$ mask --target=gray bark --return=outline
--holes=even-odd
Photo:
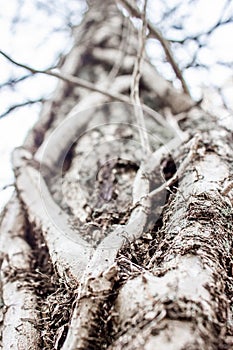
[[[146,130],[152,153],[145,155],[140,143],[139,127],[135,120],[135,109],[128,98],[137,48],[137,33],[131,23],[121,14],[114,1],[90,1],[91,5],[80,26],[75,29],[75,42],[61,69],[61,73],[85,79],[114,95],[121,97],[121,103],[100,92],[93,92],[60,80],[52,99],[44,105],[40,119],[28,136],[23,146],[14,151],[13,160],[16,182],[16,192],[3,214],[0,231],[2,312],[1,317],[1,341],[3,349],[115,349],[231,349],[233,344],[232,331],[232,197],[231,193],[232,155],[232,132],[192,101],[190,97],[177,90],[159,74],[146,58],[143,64],[140,91],[143,101]]]

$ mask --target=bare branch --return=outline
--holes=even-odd
[[[7,116],[8,115],[13,111],[16,109],[23,108],[21,107],[26,107],[26,106],[38,103],[42,103],[46,100],[44,98],[40,98],[35,100],[30,100],[17,104],[10,106],[5,112],[0,115],[0,119]]]
[[[69,83],[85,88],[92,91],[98,92],[116,100],[123,102],[129,102],[129,99],[123,95],[117,94],[119,95],[117,95],[99,87],[97,87],[93,84],[89,82],[71,75],[62,75],[64,74],[54,72],[49,69],[47,70],[39,70],[18,62],[14,60],[8,55],[2,51],[0,49],[0,53],[12,63],[20,67],[30,71],[33,74],[43,74],[58,78]]]
[[[9,188],[10,187],[16,186],[15,185],[15,183],[12,183],[8,184],[4,186],[1,188],[0,187],[0,192],[5,190]]]
[[[163,48],[167,58],[171,65],[177,77],[181,82],[184,92],[188,95],[190,95],[189,90],[181,72],[173,56],[169,43],[169,41],[164,38],[159,30],[153,26],[153,25],[149,20],[147,23],[148,28],[150,31],[150,36],[152,36],[158,40],[161,44]],[[128,1],[129,0],[119,0],[127,9],[130,13],[131,15],[136,17],[139,18],[142,16],[139,9],[131,5]]]
[[[225,20],[222,20],[221,18],[211,27],[206,31],[204,33],[203,31],[197,34],[187,36],[182,39],[169,39],[167,40],[173,43],[177,43],[182,45],[188,41],[192,41],[190,40],[196,41],[201,45],[203,46],[204,43],[201,44],[200,41],[201,38],[205,38],[212,34],[213,32],[221,26],[223,26],[229,24],[233,22],[233,15]]]
[[[138,34],[139,38],[139,46],[135,64],[132,76],[131,93],[131,98],[134,106],[134,110],[136,118],[137,123],[139,127],[139,131],[142,147],[147,155],[150,151],[150,147],[145,125],[145,120],[141,103],[139,93],[139,85],[141,77],[141,71],[144,54],[146,37],[146,31],[147,27],[146,18],[146,14],[147,0],[145,0],[144,5],[144,9],[142,15],[142,25],[141,30]]]
[[[26,206],[30,220],[37,223],[41,230],[45,241],[48,247],[52,262],[57,269],[61,277],[66,276],[68,281],[72,284],[77,283],[81,277],[91,254],[91,248],[89,244],[81,238],[78,232],[74,232],[69,224],[69,218],[54,201],[47,187],[47,186],[38,169],[39,164],[32,157],[31,153],[21,148],[17,148],[13,154],[13,162],[16,179],[16,186],[21,198]]]
[[[92,91],[100,93],[114,100],[127,103],[131,103],[131,101],[129,97],[119,93],[115,93],[105,89],[100,86],[97,86],[85,80],[67,74],[65,75],[58,73],[53,72],[49,70],[39,70],[18,62],[14,60],[8,55],[2,51],[0,49],[0,54],[1,54],[11,62],[16,65],[23,68],[28,70],[34,74],[43,74],[55,77],[71,84],[73,84],[89,90]],[[163,122],[162,118],[159,118],[159,114],[151,108],[148,106],[144,104],[142,104],[142,106],[143,110],[156,119],[163,125],[165,125],[169,128],[169,125],[167,125],[166,121]]]
[[[143,63],[143,72],[142,76],[143,82],[146,86],[154,92],[154,94],[166,102],[167,105],[171,107],[173,113],[177,114],[191,109],[195,104],[189,96],[178,91],[173,87],[171,83],[164,78],[156,71],[155,67],[152,66],[146,58]],[[114,64],[114,60],[116,56],[118,51],[115,49],[101,49],[95,48],[92,53],[94,57],[102,62],[106,62],[112,65]],[[169,127],[169,126],[163,117],[159,115],[156,111],[143,104],[143,110],[153,117],[153,115],[156,121],[160,124],[164,126]],[[127,71],[132,70],[134,63],[134,56],[129,55],[124,59],[123,66]]]
[[[24,76],[22,76],[19,78],[12,78],[5,82],[0,85],[0,89],[5,88],[3,87],[8,87],[12,88],[17,84],[31,77],[32,75],[33,74],[28,74]]]

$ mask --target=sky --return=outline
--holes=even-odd
[[[86,7],[82,1],[72,0],[68,2],[64,0],[51,1],[37,0],[41,10],[35,7],[35,0],[14,0],[8,1],[0,0],[0,5],[3,10],[0,15],[0,48],[14,58],[14,59],[40,69],[44,69],[52,65],[58,58],[62,51],[67,52],[72,44],[70,30],[60,31],[64,26],[64,12],[72,23],[78,24]],[[219,65],[217,61],[233,62],[233,24],[227,24],[216,30],[208,39],[208,47],[204,46],[198,50],[198,61],[209,66],[209,70],[188,68],[183,75],[191,88],[192,97],[199,99],[204,94],[208,98],[210,109],[214,102],[220,109],[221,100],[217,95],[212,95],[210,86],[216,86],[222,88],[224,97],[229,107],[233,108],[233,75],[231,69]],[[230,13],[233,17],[233,2],[226,8],[227,1],[221,0],[207,0],[183,1],[180,10],[180,16],[165,18],[161,18],[167,6],[175,6],[179,0],[169,0],[165,1],[149,0],[147,15],[152,22],[159,25],[166,37],[173,39],[182,39],[183,31],[179,30],[179,23],[182,22],[186,34],[191,36],[199,33],[203,30],[207,30],[217,22],[220,12],[225,19]],[[2,189],[6,186],[14,182],[10,161],[12,149],[21,145],[28,131],[39,118],[40,104],[15,110],[7,117],[0,119],[0,211],[8,200],[13,191],[13,186]],[[10,105],[21,102],[27,99],[36,99],[42,96],[50,97],[58,82],[54,78],[38,75],[20,83],[18,88],[14,89],[4,88],[0,89],[0,114],[4,112]],[[160,45],[153,39],[149,39],[147,46],[147,52],[158,69],[168,79],[173,80],[175,75],[167,62],[160,63],[164,55]],[[18,77],[28,73],[22,69],[14,66],[0,56],[0,84],[8,80],[10,76]],[[180,47],[175,51],[175,58],[182,68],[189,61],[197,48],[190,40],[186,48]],[[176,24],[176,28],[167,29],[169,22]],[[174,85],[180,88],[179,81],[174,80]],[[189,17],[183,18],[183,13],[190,13]],[[207,38],[202,37],[204,44]],[[229,118],[229,112],[224,117]]]

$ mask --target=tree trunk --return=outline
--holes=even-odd
[[[44,104],[40,119],[28,136],[23,146],[14,151],[13,160],[16,182],[16,191],[1,217],[1,272],[2,312],[1,341],[3,349],[60,349],[64,350],[87,349],[173,349],[233,349],[231,301],[233,297],[232,288],[232,132],[219,124],[218,119],[203,110],[193,102],[189,96],[177,90],[156,71],[147,58],[143,61],[140,84],[140,94],[144,106],[131,104],[129,96],[138,44],[137,32],[128,18],[123,16],[113,1],[90,1],[90,7],[80,26],[74,29],[74,44],[61,69],[62,76],[82,78],[92,83],[91,91],[74,83],[60,80],[52,99]],[[143,111],[145,130],[137,122],[136,115]],[[142,134],[149,140],[149,152],[141,145]]]

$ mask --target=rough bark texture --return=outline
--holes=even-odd
[[[137,52],[137,33],[130,21],[121,14],[114,1],[90,1],[90,7],[79,27],[75,28],[75,42],[61,69],[62,73],[85,79],[117,96],[125,96],[126,102],[117,102],[99,92],[92,92],[60,80],[52,99],[45,103],[40,118],[21,148],[15,150],[13,160],[16,182],[16,192],[2,215],[0,244],[1,258],[1,344],[3,349],[60,349],[65,350],[90,349],[177,349],[233,349],[232,322],[232,206],[231,183],[233,169],[232,144],[232,130],[218,124],[218,120],[197,106],[190,97],[177,90],[157,72],[147,59],[143,62],[140,91],[144,106],[144,117],[151,153],[146,156],[140,142],[139,128],[135,120],[135,109],[128,100],[134,63]]]

